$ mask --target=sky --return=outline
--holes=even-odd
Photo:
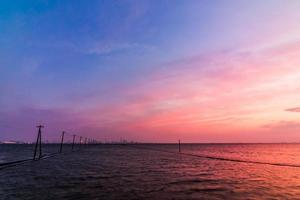
[[[36,125],[44,124],[43,139],[56,139],[63,131],[103,141],[126,139],[141,142],[176,142],[179,138],[184,142],[300,142],[300,0],[243,0],[239,1],[183,0],[88,0],[48,0],[1,0],[0,5],[0,140],[12,140],[33,141],[37,132]]]

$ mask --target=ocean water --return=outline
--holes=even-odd
[[[300,144],[187,144],[181,145],[182,154],[178,154],[178,145],[96,145],[83,148],[72,153],[69,145],[64,146],[64,153],[38,161],[32,161],[0,170],[0,199],[40,199],[153,199],[265,199],[300,199]],[[16,159],[32,158],[33,145],[0,145],[0,164]],[[58,151],[59,145],[49,145],[44,147],[45,153],[54,153]]]

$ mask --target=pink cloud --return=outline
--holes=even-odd
[[[300,107],[294,107],[296,108],[292,108],[286,109],[286,111],[293,112],[300,112]]]
[[[153,73],[149,73],[131,86],[127,85],[113,92],[116,93],[113,101],[102,99],[89,93],[93,100],[89,106],[81,109],[82,97],[76,97],[72,108],[66,110],[40,109],[32,108],[28,116],[29,111],[24,110],[9,116],[5,115],[7,120],[6,126],[13,126],[13,122],[20,122],[27,134],[31,134],[30,138],[34,138],[36,130],[34,122],[41,120],[46,123],[49,132],[58,134],[64,129],[68,131],[94,137],[103,140],[118,140],[123,137],[130,140],[149,141],[173,141],[179,138],[183,140],[192,142],[233,141],[260,141],[280,141],[281,137],[272,135],[275,129],[279,127],[282,132],[287,131],[291,134],[298,127],[297,120],[293,114],[284,110],[298,112],[299,108],[285,109],[290,105],[294,105],[300,101],[300,87],[298,83],[300,76],[300,47],[296,42],[253,52],[249,51],[239,52],[223,52],[198,56],[168,63],[159,67]],[[284,121],[296,123],[282,123],[270,125],[268,129],[261,127],[267,124],[271,124],[275,121]],[[8,138],[8,128],[2,128]],[[292,139],[300,139],[295,134]],[[84,99],[86,105],[89,99]]]
[[[300,48],[297,42],[267,49],[263,49],[258,52],[229,52],[217,54],[204,55],[166,64],[153,73],[148,75],[143,82],[137,83],[135,87],[130,87],[123,91],[122,95],[125,100],[120,105],[114,105],[104,113],[100,113],[99,123],[104,117],[109,117],[111,127],[117,125],[128,132],[143,132],[146,138],[146,133],[159,134],[167,133],[171,134],[191,134],[202,133],[197,137],[200,139],[205,136],[204,132],[212,134],[222,132],[227,133],[246,130],[258,131],[262,124],[274,120],[279,120],[283,117],[290,117],[282,112],[287,105],[295,104],[300,88],[297,83],[300,77],[300,71],[299,67],[300,61],[299,56]],[[94,116],[98,116],[97,110]],[[126,98],[131,100],[126,102]]]
[[[300,122],[294,121],[277,121],[279,122],[275,122],[261,126],[264,128],[270,129],[276,133],[282,131],[286,133],[290,133],[292,131],[297,131],[297,133],[300,129]]]

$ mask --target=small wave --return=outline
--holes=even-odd
[[[225,188],[219,187],[215,187],[213,188],[192,188],[188,190],[191,192],[218,192],[227,191],[227,189]]]
[[[169,184],[167,185],[181,185],[181,184],[185,185],[190,184],[205,183],[213,183],[217,181],[210,179],[188,179],[186,180],[179,180],[167,183]]]

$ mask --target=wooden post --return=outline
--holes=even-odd
[[[181,141],[179,139],[179,153],[181,153]]]
[[[42,142],[41,137],[42,139],[41,131],[40,129],[39,145],[39,160],[42,156]]]
[[[41,137],[41,129],[45,127],[41,125],[39,125],[38,127],[37,125],[38,131],[38,133],[36,142],[34,152],[33,160],[36,160],[38,148],[39,148],[39,154],[38,158],[39,160],[42,156],[42,152],[41,139],[42,135]]]
[[[34,151],[33,160],[35,160],[37,152],[38,145],[39,141],[39,138],[40,134],[38,130],[37,140],[36,138],[35,148]]]
[[[73,135],[73,140],[72,147],[72,151],[74,151],[74,147],[76,135]]]
[[[65,132],[63,130],[62,134],[60,147],[60,151],[58,152],[62,153],[63,144],[64,140],[64,136]]]

